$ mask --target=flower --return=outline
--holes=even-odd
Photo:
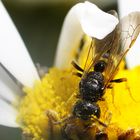
[[[3,45],[0,45],[2,51],[0,53],[0,85],[1,89],[0,96],[0,110],[2,114],[0,117],[0,124],[12,127],[19,127],[23,130],[23,134],[25,138],[37,140],[49,140],[75,139],[73,140],[81,139],[85,140],[90,138],[93,139],[99,131],[104,132],[104,135],[108,135],[109,139],[126,138],[126,137],[138,138],[140,121],[139,117],[140,113],[136,108],[136,106],[140,107],[139,98],[140,98],[138,93],[140,89],[138,88],[138,79],[140,68],[139,66],[131,70],[125,70],[122,63],[121,70],[115,77],[127,77],[127,83],[122,83],[114,86],[114,95],[110,94],[112,90],[107,90],[104,96],[105,101],[99,101],[98,103],[101,109],[101,121],[108,124],[108,126],[104,128],[98,120],[93,123],[86,121],[76,118],[73,119],[72,114],[72,110],[77,99],[78,88],[81,78],[73,74],[74,69],[70,64],[73,58],[78,54],[80,66],[83,68],[85,59],[87,58],[87,53],[91,43],[92,37],[100,40],[104,39],[109,34],[113,31],[118,23],[118,19],[114,16],[102,11],[96,6],[93,4],[88,2],[76,4],[69,12],[65,20],[59,42],[55,62],[55,67],[50,68],[48,73],[47,73],[40,79],[39,75],[29,56],[25,47],[1,2],[0,3],[0,15],[3,19],[0,25],[2,32],[3,38],[0,42]],[[82,37],[84,40],[82,52],[78,53],[77,50]],[[21,82],[22,88],[15,83],[15,79]],[[87,126],[87,131],[84,127],[90,124],[91,128]],[[131,128],[130,133],[127,135],[129,127]],[[12,34],[12,40],[10,40],[11,35],[9,33],[10,30]],[[6,21],[7,25],[8,29],[4,27]],[[12,52],[7,52],[8,48]],[[8,41],[4,41],[8,38]]]

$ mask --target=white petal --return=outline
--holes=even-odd
[[[31,59],[20,36],[13,23],[3,5],[1,1],[0,2],[0,62],[16,77],[23,85],[32,87],[34,82],[34,80],[39,80],[39,77]]]
[[[19,126],[16,122],[17,112],[14,108],[4,101],[0,99],[0,125],[2,125],[12,127],[19,127]]]
[[[22,93],[19,87],[15,83],[4,70],[0,65],[0,98],[2,98],[11,103],[17,102],[16,101],[16,100],[21,94]]]
[[[103,10],[101,10],[95,5],[89,2],[86,2],[82,5],[84,6],[79,7],[79,11],[76,13],[78,13],[78,17],[80,17],[80,19],[79,19],[83,30],[86,34],[92,37],[99,38],[97,39],[102,39],[111,32],[112,32],[118,23],[119,22],[117,18],[112,15],[102,11]]]
[[[121,18],[127,15],[131,12],[136,11],[140,11],[140,1],[138,0],[118,0],[119,8],[119,13]],[[140,65],[140,58],[139,60],[140,52],[140,45],[139,47],[140,41],[140,35],[139,35],[136,41],[131,49],[128,53],[126,57],[127,64],[129,68],[131,68],[135,66]]]
[[[55,65],[58,67],[62,67],[67,66],[70,62],[71,60],[68,59],[71,51],[78,45],[84,33],[92,37],[94,37],[100,39],[104,38],[104,37],[112,31],[116,26],[118,22],[118,19],[115,17],[100,10],[98,7],[91,3],[87,2],[84,3],[79,3],[77,4],[73,7],[71,9],[67,15],[65,19],[61,33],[57,49],[58,49],[57,52],[55,61]]]

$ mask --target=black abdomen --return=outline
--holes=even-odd
[[[98,119],[100,116],[100,110],[99,106],[95,103],[91,103],[87,101],[84,101],[81,100],[77,101],[74,107],[73,111],[73,115],[84,120],[88,120],[93,116],[91,115],[95,115]]]

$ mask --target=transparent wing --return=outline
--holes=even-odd
[[[113,35],[114,35],[111,46],[110,47],[107,53],[107,65],[106,69],[104,73],[105,77],[105,86],[107,86],[110,81],[111,80],[113,79],[118,69],[118,67],[121,61],[132,46],[135,41],[137,38],[139,34],[140,30],[140,12],[134,12],[132,13],[131,13],[127,16],[123,18],[117,26],[115,30]]]
[[[84,69],[85,73],[89,72],[94,66],[95,63],[102,58],[106,56],[106,54],[110,51],[113,44],[113,40],[115,39],[115,33],[114,31],[112,32],[104,38],[105,39],[100,40],[93,38],[90,46],[88,50],[87,58],[85,64]]]
[[[114,31],[112,32],[105,37],[105,38],[101,40],[95,39],[97,38],[92,38],[92,40],[88,50],[87,57],[85,62],[84,71],[86,73],[90,71],[94,66],[95,63],[98,62],[99,59],[101,59],[101,57],[106,56],[106,55],[109,51],[111,48],[113,44],[113,40],[115,39],[115,33]],[[117,12],[113,10],[109,10],[111,11],[107,12],[115,16],[116,17],[118,17]]]
[[[106,68],[104,72],[105,80],[105,86],[107,86],[109,82],[113,79],[115,75],[118,70],[118,67],[121,61],[132,46],[139,34],[140,30],[140,12],[132,12],[127,16],[122,19],[116,27],[115,30],[105,37],[104,39],[100,40],[93,38],[93,39],[89,48],[87,58],[84,69],[84,72],[87,73],[93,68],[96,62],[98,62],[98,60],[103,59],[105,60],[107,64]]]

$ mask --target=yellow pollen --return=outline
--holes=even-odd
[[[50,124],[49,123],[47,115],[46,116],[47,112],[52,112],[51,111],[56,113],[59,121],[68,115],[70,112],[72,105],[68,105],[73,103],[69,100],[70,98],[77,89],[78,88],[78,84],[79,78],[73,75],[72,74],[71,70],[61,70],[54,68],[52,68],[48,74],[46,74],[40,82],[37,81],[33,89],[26,87],[24,88],[25,96],[22,98],[19,110],[19,115],[17,119],[22,125],[25,133],[30,134],[36,139],[39,140],[47,140],[48,138],[49,132],[48,128]]]

